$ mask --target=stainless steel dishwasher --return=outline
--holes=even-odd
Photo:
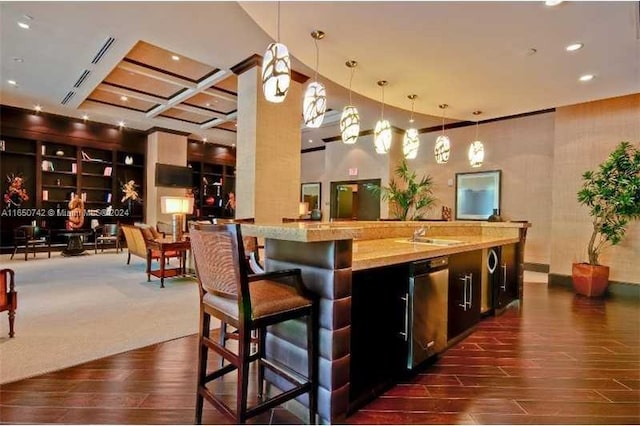
[[[407,344],[407,369],[412,369],[430,357],[446,348],[447,338],[448,282],[448,257],[440,257],[412,263],[410,267],[409,291],[403,298],[405,305],[405,331],[403,335]]]

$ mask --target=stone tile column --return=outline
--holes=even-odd
[[[283,217],[294,217],[298,215],[298,206],[300,195],[300,152],[302,104],[302,83],[308,78],[294,72],[288,94],[284,102],[279,104],[270,103],[263,97],[261,75],[261,56],[255,55],[231,69],[238,75],[238,99],[236,165],[236,218],[255,218],[257,223],[280,223]]]

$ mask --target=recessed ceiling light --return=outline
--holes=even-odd
[[[203,136],[202,141],[206,143],[208,140],[205,136],[204,138]]]
[[[171,59],[175,61],[179,61],[180,59],[180,57],[176,55],[172,55],[171,58]]]
[[[562,1],[564,0],[545,0],[545,5],[548,6],[556,6],[564,2]]]
[[[237,145],[234,143],[232,143],[232,147],[235,147]]]
[[[236,128],[238,126],[237,122],[235,122],[234,125]]]
[[[410,118],[409,121],[409,123],[414,123],[415,120],[412,118]]]
[[[210,107],[212,105],[210,103],[206,103],[205,105],[206,107]]]
[[[82,117],[83,120],[88,120],[89,118],[90,117],[86,114],[83,114]]]
[[[122,128],[123,126],[124,128],[126,123],[125,122],[121,120],[121,121],[118,122],[118,126]]]
[[[583,82],[587,82],[593,80],[595,76],[592,74],[586,74],[579,77],[579,81]]]
[[[30,25],[24,22],[20,21],[17,22],[17,23],[20,28],[25,29],[30,29]]]
[[[36,112],[40,112],[42,111],[42,107],[38,104],[39,105],[35,105],[34,108]]]
[[[13,86],[17,86],[17,82],[14,80],[7,80],[7,82],[8,84]]]
[[[11,59],[15,62],[21,63],[24,62],[24,59],[20,57],[14,57]]]
[[[566,51],[571,52],[576,51],[582,48],[585,45],[582,43],[574,43],[567,46],[565,47]]]
[[[308,140],[309,143],[313,143],[313,140],[311,139]]]
[[[121,101],[125,101],[124,102],[128,101],[128,97],[123,95],[123,96],[120,97]]]

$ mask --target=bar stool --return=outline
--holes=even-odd
[[[317,410],[317,379],[318,361],[317,348],[319,323],[317,298],[305,290],[299,269],[249,275],[241,232],[239,224],[217,225],[203,225],[195,224],[190,232],[191,243],[200,289],[200,316],[199,349],[195,422],[201,424],[204,398],[236,423],[243,423],[248,419],[304,393],[309,393],[309,420],[314,423]],[[307,332],[307,352],[308,368],[306,378],[275,359],[266,359],[265,348],[266,327],[281,322],[306,316]],[[238,369],[236,407],[235,412],[207,388],[206,384]],[[235,353],[210,338],[210,327],[211,315],[237,329],[239,352]],[[292,384],[292,388],[269,399],[263,399],[265,367]],[[251,408],[247,407],[249,364],[258,360],[258,397],[263,401]],[[207,372],[208,350],[213,350],[226,360],[227,364],[212,372]],[[257,353],[251,353],[251,333],[254,329],[259,332]]]

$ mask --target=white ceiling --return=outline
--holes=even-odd
[[[417,93],[416,111],[426,114],[415,117],[418,128],[440,124],[438,104],[448,103],[447,117],[463,120],[476,120],[470,113],[480,108],[485,119],[632,93],[640,92],[640,49],[637,2],[566,2],[554,8],[538,2],[281,2],[281,41],[287,44],[294,58],[294,69],[311,76],[316,54],[309,32],[319,28],[328,34],[320,43],[320,73],[328,87],[329,107],[338,110],[346,103],[349,72],[343,63],[350,58],[360,62],[354,78],[355,104],[360,108],[364,130],[372,127],[380,112],[380,90],[374,82],[383,78],[390,82],[385,92],[385,102],[404,110],[385,108],[385,116],[397,127],[407,127],[410,104],[407,94]],[[0,103],[29,108],[41,103],[45,111],[78,117],[85,113],[76,107],[103,80],[139,39],[193,59],[225,70],[255,53],[262,54],[275,32],[276,2],[194,2],[7,2],[0,4]],[[146,129],[156,126],[189,132],[195,136],[226,144],[236,141],[233,133],[214,129],[202,130],[194,125],[161,117],[150,119],[143,113],[94,104],[89,112],[92,120],[111,123],[124,119],[128,127]],[[337,122],[319,130],[303,131],[302,148],[323,145],[319,138],[338,135]],[[66,107],[59,103],[85,67],[93,72]],[[117,40],[99,64],[91,67],[90,61],[109,35]],[[563,47],[577,41],[585,43],[583,50],[569,54]],[[31,15],[30,30],[19,29],[16,21]],[[576,81],[583,73],[593,73],[597,77],[587,84]],[[18,88],[6,84],[9,79],[18,81]],[[532,47],[538,50],[533,56],[527,54]]]

